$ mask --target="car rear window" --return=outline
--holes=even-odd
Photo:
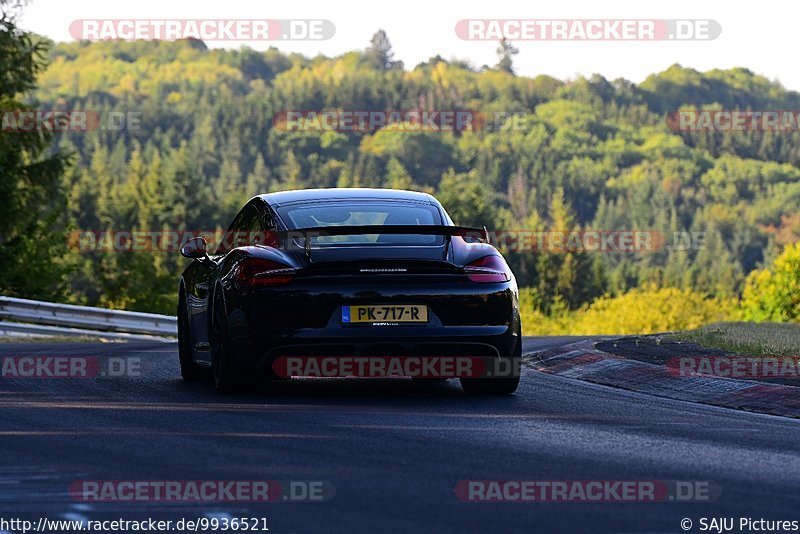
[[[288,229],[311,228],[319,228],[336,226],[393,225],[415,225],[422,226],[442,224],[441,216],[435,207],[423,204],[392,202],[359,202],[355,203],[337,202],[304,204],[285,206],[277,210]],[[321,236],[312,238],[312,245],[332,245],[383,244],[392,245],[439,245],[444,242],[441,236],[405,234],[398,235],[385,234],[367,234],[363,235],[333,236]]]

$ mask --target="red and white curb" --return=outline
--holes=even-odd
[[[800,418],[800,387],[796,387],[745,380],[716,377],[681,377],[669,373],[665,365],[658,365],[632,360],[595,349],[596,340],[587,340],[566,345],[560,348],[526,355],[523,359],[526,365],[538,371],[599,384],[675,399],[768,414]]]

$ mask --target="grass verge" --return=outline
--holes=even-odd
[[[719,349],[734,354],[753,356],[800,356],[800,324],[731,322],[710,324],[690,331],[672,334],[676,339],[693,342],[705,347]]]

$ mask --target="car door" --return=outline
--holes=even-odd
[[[232,249],[245,244],[243,240],[248,239],[254,227],[260,220],[259,211],[251,201],[236,216],[226,232],[220,237],[218,246],[210,256],[213,263],[203,263],[195,260],[184,273],[184,277],[187,295],[187,308],[189,312],[189,319],[192,325],[194,356],[194,361],[210,365],[211,361],[211,350],[209,334],[209,300],[219,272],[217,267],[225,257]]]

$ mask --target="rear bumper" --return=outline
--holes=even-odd
[[[234,291],[227,295],[228,321],[236,353],[247,367],[269,368],[276,359],[283,356],[470,356],[495,359],[514,356],[518,350],[519,315],[516,288],[511,284],[472,284],[456,283],[411,285],[353,284],[334,290],[328,288],[293,286],[289,289],[239,293]],[[348,325],[341,322],[341,306],[388,303],[425,304],[429,310],[429,322],[423,325],[387,324]]]
[[[397,329],[402,327],[388,327],[382,332],[374,332],[371,336],[351,335],[332,337],[323,336],[297,337],[291,339],[277,340],[270,346],[261,346],[256,351],[259,355],[256,359],[256,367],[269,367],[278,357],[309,356],[357,357],[387,356],[416,357],[465,356],[496,359],[513,355],[518,341],[517,337],[506,327],[488,327],[495,331],[489,334],[483,326],[480,332],[473,329],[460,329],[464,335],[459,336],[449,332],[445,333],[429,331],[424,335],[414,336],[410,330],[399,336]]]

